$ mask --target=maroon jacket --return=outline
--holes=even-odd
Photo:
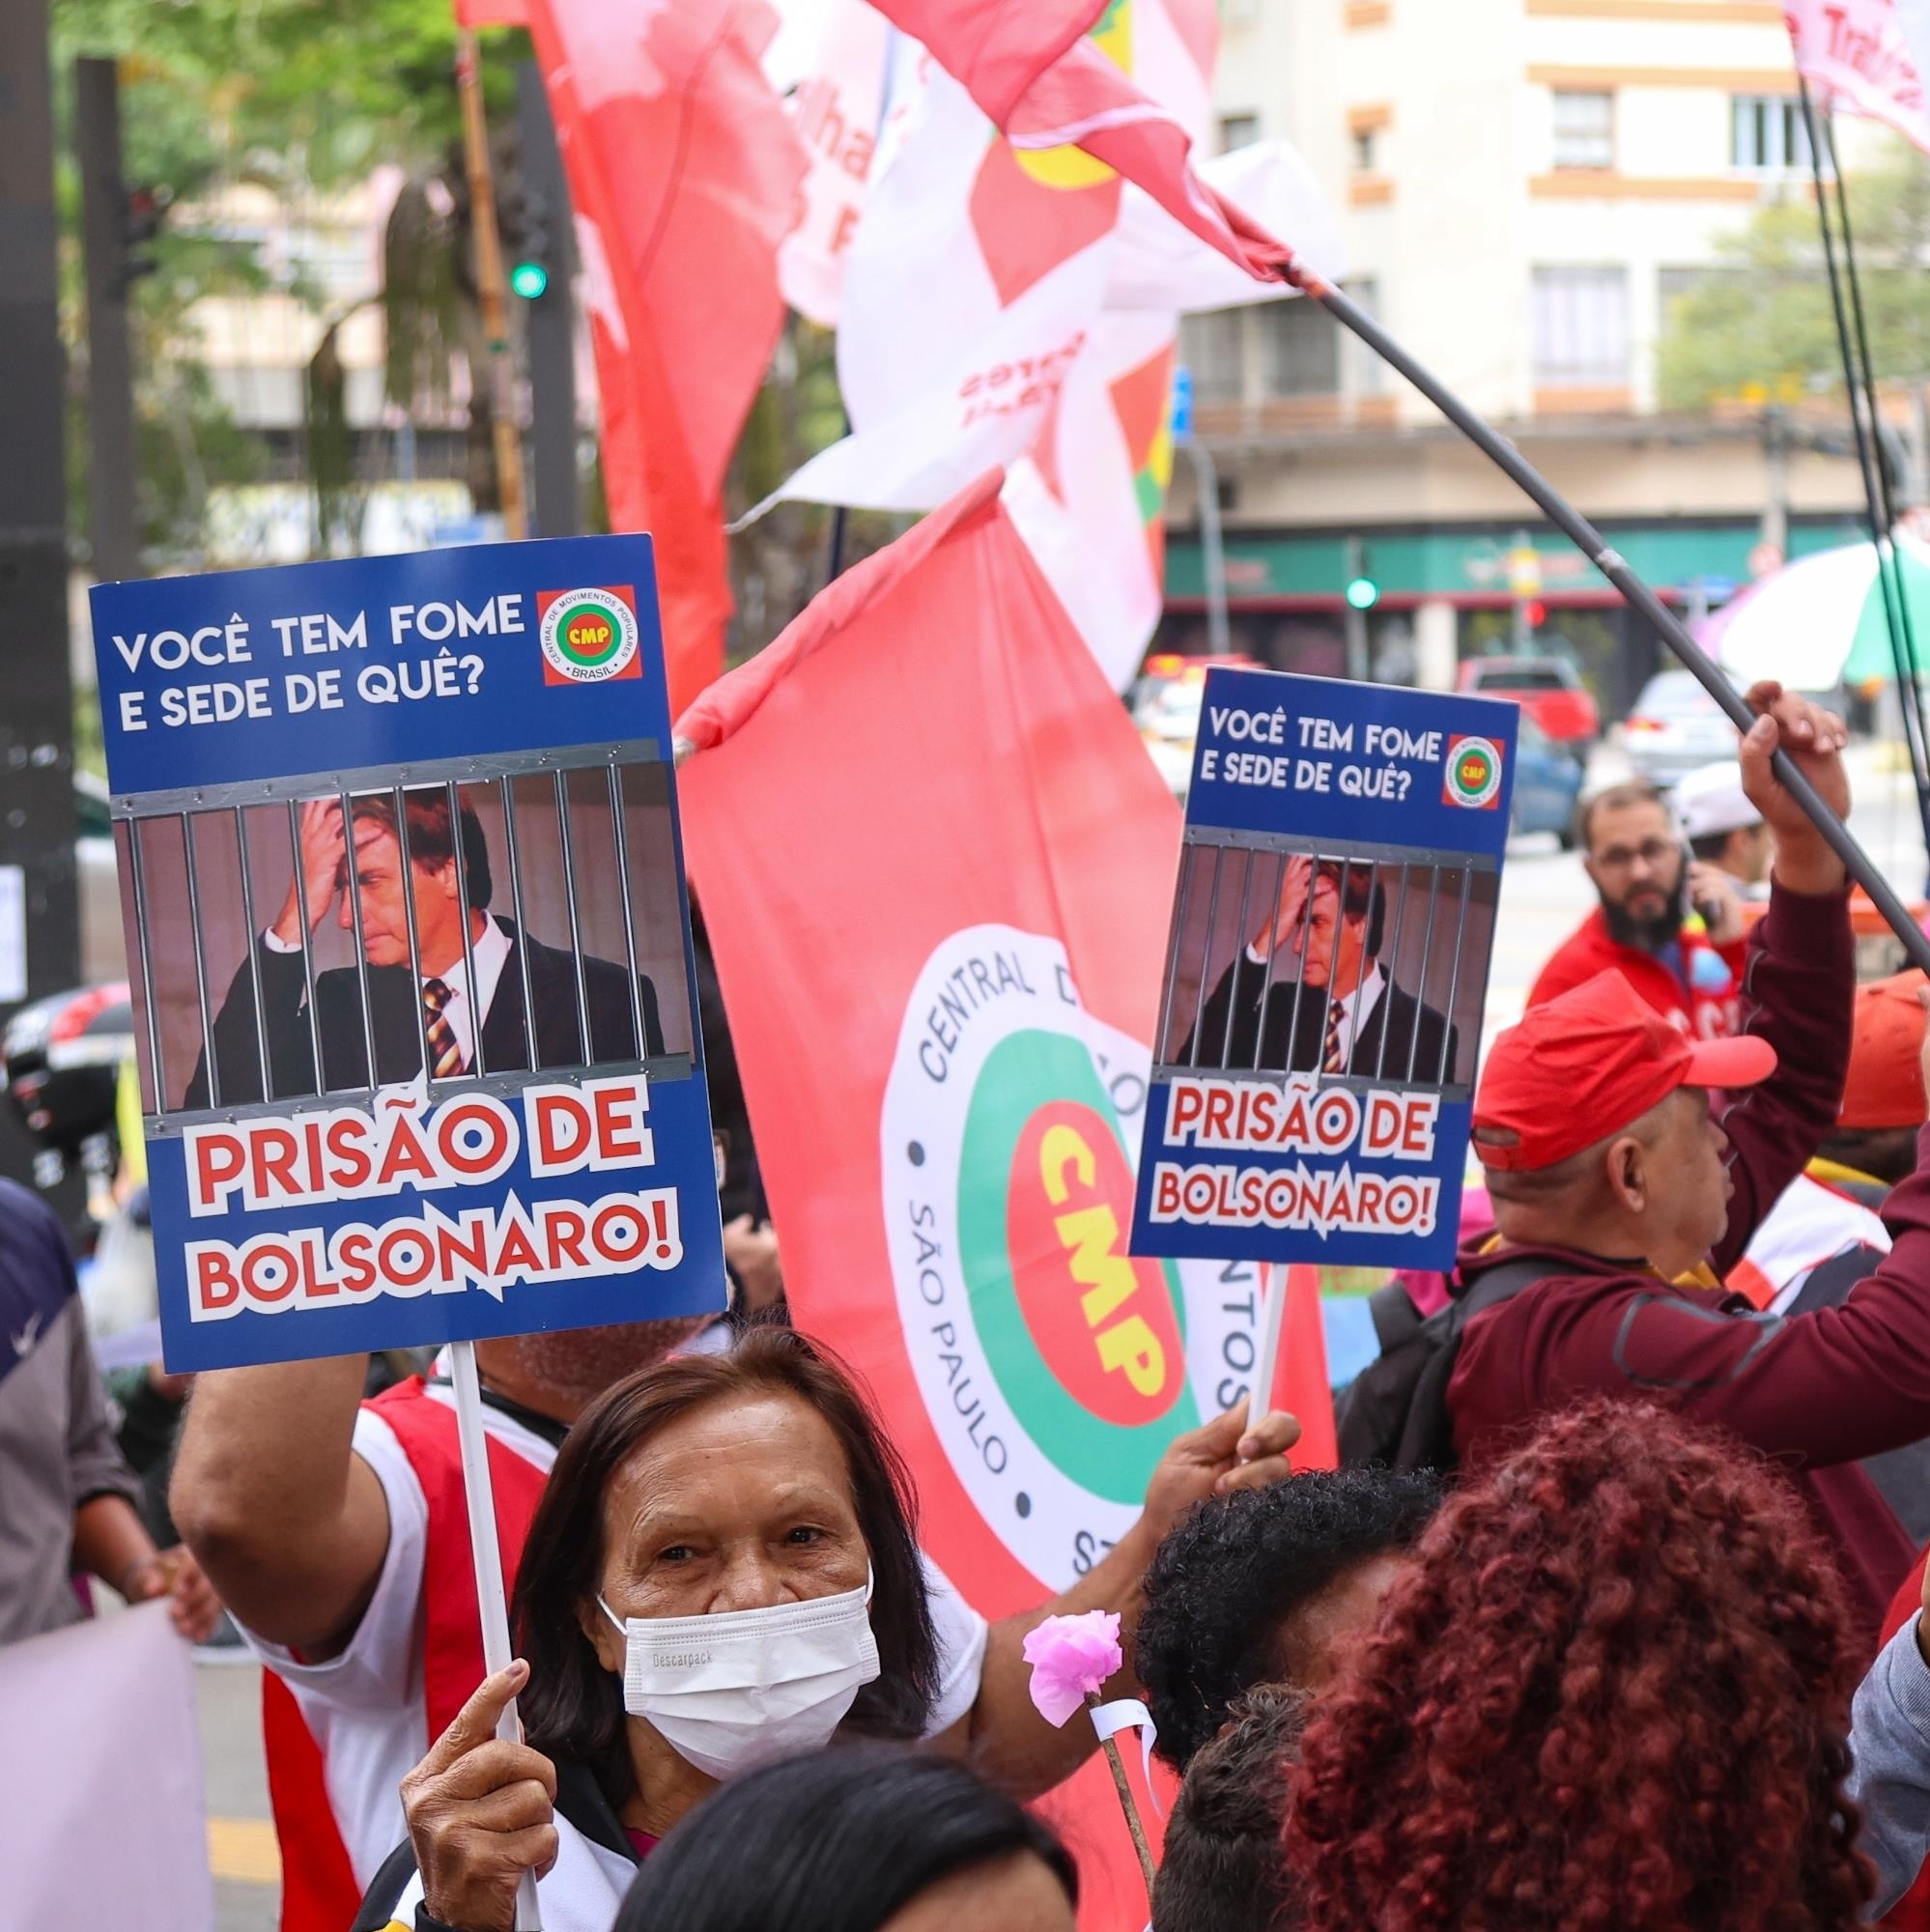
[[[1464,1281],[1503,1259],[1546,1253],[1558,1271],[1467,1322],[1446,1399],[1459,1454],[1477,1463],[1534,1415],[1585,1392],[1618,1392],[1660,1402],[1727,1431],[1784,1463],[1837,1552],[1859,1619],[1873,1644],[1885,1608],[1914,1556],[1908,1540],[1856,1460],[1930,1435],[1930,1129],[1915,1175],[1894,1188],[1885,1208],[1895,1248],[1842,1305],[1782,1318],[1757,1312],[1740,1293],[1668,1285],[1640,1265],[1552,1247],[1462,1255]],[[1735,1187],[1727,1229],[1710,1259],[1718,1277],[1739,1260],[1757,1223],[1832,1126],[1850,1055],[1854,973],[1845,901],[1796,895],[1778,888],[1750,940],[1742,989],[1743,1027],[1775,1045],[1779,1067],[1764,1085],[1737,1095],[1722,1116]]]

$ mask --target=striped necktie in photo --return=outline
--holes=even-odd
[[[425,1028],[432,1078],[451,1078],[463,1070],[464,1057],[452,1026],[444,1011],[453,991],[440,978],[430,978],[423,982],[422,995],[427,1016]]]
[[[1339,1000],[1331,1000],[1330,1004],[1324,1039],[1322,1070],[1329,1073],[1339,1073],[1345,1070],[1340,1042],[1340,1036],[1343,1017],[1343,1006]]]

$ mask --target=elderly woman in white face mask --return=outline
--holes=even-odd
[[[522,1555],[514,1611],[522,1661],[486,1681],[402,1787],[410,1838],[372,1884],[355,1927],[510,1932],[521,1875],[538,1871],[545,1932],[609,1932],[639,1860],[723,1778],[839,1735],[912,1740],[923,1733],[939,1667],[904,1470],[846,1378],[801,1335],[775,1327],[751,1333],[730,1355],[672,1359],[615,1385],[578,1421],[558,1458]],[[495,1722],[509,1697],[518,1694],[527,1744],[497,1741]]]

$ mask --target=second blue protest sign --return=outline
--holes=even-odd
[[[724,1280],[649,539],[622,537],[532,543],[109,585],[93,591],[94,627],[133,987],[165,1357],[179,1371],[698,1313],[723,1307]]]
[[[1454,1254],[1477,1055],[1511,795],[1518,713],[1510,703],[1218,667],[1206,676],[1137,1185],[1132,1252],[1155,1256],[1384,1265],[1444,1266]]]

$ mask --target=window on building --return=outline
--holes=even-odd
[[[1553,94],[1553,164],[1556,169],[1607,169],[1614,165],[1614,102],[1612,93],[1560,90]]]
[[[1629,282],[1624,267],[1563,267],[1535,268],[1532,278],[1534,377],[1538,384],[1553,387],[1620,385],[1629,382],[1631,359]]]
[[[1377,166],[1377,131],[1371,128],[1355,130],[1352,137],[1354,169],[1363,172],[1373,172]]]
[[[1229,152],[1257,143],[1261,137],[1260,116],[1256,113],[1241,113],[1222,116],[1219,123],[1221,152]]]
[[[1331,315],[1315,301],[1301,298],[1269,302],[1253,310],[1262,347],[1261,368],[1263,392],[1268,397],[1333,395],[1340,391],[1340,327]]]
[[[1810,166],[1810,147],[1799,101],[1779,96],[1732,96],[1731,164],[1738,169],[1767,172],[1806,169]]]
[[[1204,403],[1237,403],[1243,398],[1241,309],[1230,309],[1196,314],[1182,318],[1180,333],[1180,361],[1192,371],[1197,401]]]

